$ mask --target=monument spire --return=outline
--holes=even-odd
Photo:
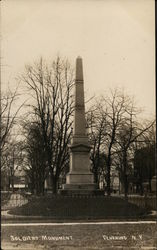
[[[76,78],[74,78],[78,81],[83,81],[83,70],[82,59],[79,55],[76,60]]]
[[[77,56],[76,63],[76,67],[75,90],[75,96],[74,119],[74,124],[73,135],[71,145],[69,145],[70,155],[70,170],[66,177],[66,182],[63,186],[62,194],[95,194],[96,190],[96,184],[94,183],[94,179],[93,175],[90,171],[90,152],[91,148],[88,141],[88,137],[86,133],[85,107],[84,94],[84,90],[83,69],[82,58]]]
[[[73,135],[76,136],[84,136],[86,133],[86,129],[85,112],[84,95],[84,89],[83,72],[82,57],[77,57],[76,62],[76,70],[75,87],[75,104],[74,121],[74,126]]]
[[[83,70],[83,68],[82,57],[77,57],[76,62],[76,66],[75,85],[75,100],[74,117],[73,136],[72,141],[72,145],[74,144],[78,144],[82,143],[86,145],[88,145],[88,137],[86,133],[86,128],[85,109],[84,90]]]

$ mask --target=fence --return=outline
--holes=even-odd
[[[128,202],[135,204],[140,207],[145,208],[151,209],[153,210],[157,210],[156,197],[157,196],[128,196]]]

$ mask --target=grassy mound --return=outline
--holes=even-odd
[[[14,215],[35,216],[44,216],[53,218],[58,219],[89,219],[122,218],[138,218],[146,213],[145,209],[140,208],[133,204],[129,203],[125,200],[121,198],[115,197],[72,197],[56,196],[54,197],[41,197],[35,198],[31,200],[26,204],[20,207],[12,209],[9,213]]]

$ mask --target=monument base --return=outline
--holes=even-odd
[[[104,190],[97,189],[97,185],[93,183],[72,183],[68,184],[63,184],[62,189],[58,192],[62,195],[68,196],[72,196],[76,195],[76,196],[80,195],[85,196],[94,196],[98,195],[100,196],[104,195]]]
[[[63,184],[63,190],[88,190],[86,191],[96,190],[96,184],[91,184],[85,183],[87,184],[83,183],[85,184],[79,183],[75,184]]]
[[[104,196],[104,192],[103,190],[95,189],[91,190],[93,189],[61,189],[58,191],[60,195],[67,196]]]
[[[87,184],[92,185],[94,182],[93,174],[89,172],[81,172],[73,171],[69,173],[66,176],[66,184],[70,185],[71,184],[78,184],[78,182],[80,186],[81,185]]]

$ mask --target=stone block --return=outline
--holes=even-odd
[[[69,184],[75,184],[79,183],[79,185],[84,184],[90,184],[94,183],[94,181],[93,174],[89,173],[90,172],[85,173],[75,172],[71,172],[73,173],[68,173],[66,177],[66,183]]]

